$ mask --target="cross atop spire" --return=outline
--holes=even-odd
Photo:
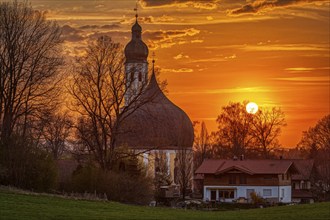
[[[155,60],[155,52],[153,52],[152,55],[152,61],[154,64]]]
[[[136,12],[135,16],[137,21],[138,15],[138,0],[136,0],[136,5],[134,9],[134,11]]]

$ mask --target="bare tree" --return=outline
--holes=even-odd
[[[55,22],[46,20],[45,13],[33,10],[31,6],[26,2],[20,3],[16,1],[11,2],[1,2],[0,5],[0,135],[1,141],[5,141],[10,138],[14,130],[18,130],[25,137],[28,122],[30,117],[37,114],[40,109],[49,108],[54,100],[58,79],[59,67],[63,64],[63,60],[60,54],[61,51],[60,28]]]
[[[147,79],[135,93],[129,103],[125,103],[125,95],[129,90],[134,82],[125,78],[124,69],[124,65],[125,59],[122,52],[122,47],[119,43],[114,43],[110,37],[102,36],[97,41],[90,44],[83,57],[78,58],[73,77],[73,85],[68,89],[74,100],[73,105],[75,110],[79,115],[79,122],[77,128],[77,137],[82,148],[87,154],[93,156],[93,160],[97,162],[102,169],[107,170],[111,170],[113,165],[118,158],[116,150],[117,142],[117,138],[121,131],[120,127],[124,120],[144,104],[150,101],[151,98],[146,99],[141,96],[147,85]]]
[[[252,157],[256,157],[269,158],[271,150],[280,146],[278,139],[282,127],[286,126],[284,113],[282,112],[280,108],[265,109],[261,108],[256,114],[251,114],[246,111],[245,107],[248,102],[246,101],[242,103],[231,103],[227,106],[223,107],[222,111],[217,120],[218,124],[218,131],[212,135],[215,140],[214,146],[213,146],[215,154],[220,152],[222,157],[230,157],[244,155]]]
[[[284,113],[282,112],[280,108],[273,107],[271,110],[265,109],[260,108],[258,112],[253,116],[253,123],[251,123],[251,132],[254,139],[254,145],[257,147],[261,147],[262,154],[263,158],[270,158],[270,150],[280,147],[279,143],[278,138],[281,133],[281,128],[286,126],[285,117]]]
[[[202,122],[200,127],[200,131],[198,135],[195,135],[194,144],[194,169],[196,169],[201,165],[204,160],[205,159],[211,157],[211,146],[209,140],[210,138],[206,127],[205,122]]]
[[[304,131],[301,140],[298,144],[298,148],[299,147],[303,149],[307,152],[307,156],[315,160],[315,165],[317,169],[318,173],[318,179],[321,180],[321,188],[329,194],[330,192],[330,115],[327,115],[320,119],[314,127],[309,128],[308,131]]]
[[[242,103],[231,103],[227,106],[223,107],[221,112],[217,119],[218,127],[218,131],[214,134],[216,139],[216,145],[221,148],[226,148],[230,150],[228,155],[222,155],[222,157],[230,157],[242,155],[247,153],[246,149],[252,146],[251,126],[252,120],[253,120],[252,115],[246,112],[245,107],[246,102]]]
[[[181,195],[184,201],[187,194],[188,189],[191,189],[192,185],[193,169],[193,152],[191,148],[189,148],[181,147],[176,153],[176,166],[174,171],[174,175],[177,180],[177,183],[180,185]]]
[[[73,122],[68,112],[49,112],[45,118],[41,122],[40,133],[41,145],[52,155],[55,160],[59,159],[65,151],[70,151],[67,148],[69,139],[73,125]]]

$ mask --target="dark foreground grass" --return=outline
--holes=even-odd
[[[241,220],[245,219],[262,220],[279,220],[302,219],[310,220],[325,219],[330,220],[330,203],[323,203],[303,205],[273,207],[269,208],[232,211],[205,211],[183,210],[167,208],[144,207],[128,205],[112,202],[86,201],[81,201],[50,196],[32,195],[26,195],[0,190],[0,219],[20,219],[24,220],[45,219],[76,219],[80,220],[91,219],[103,220],[108,219],[160,219],[181,219],[197,220],[204,219],[236,219]]]

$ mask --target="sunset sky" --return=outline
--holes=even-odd
[[[330,91],[329,39],[330,1],[324,0],[150,0],[140,0],[138,4],[139,22],[143,29],[143,40],[149,47],[149,56],[154,51],[156,55],[156,64],[161,70],[161,78],[168,81],[168,97],[186,112],[192,120],[205,121],[210,132],[216,130],[215,120],[222,107],[231,102],[255,101],[262,108],[276,106],[281,107],[286,115],[287,126],[283,130],[280,141],[283,146],[292,147],[297,144],[303,131],[314,125],[320,118],[329,113]],[[35,9],[47,11],[47,18],[56,19],[63,28],[63,35],[65,42],[65,54],[72,57],[80,53],[89,41],[105,33],[124,45],[130,40],[130,29],[135,19],[133,10],[136,4],[136,0],[32,0],[31,4]]]

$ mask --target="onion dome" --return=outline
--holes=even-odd
[[[146,44],[142,41],[141,32],[142,34],[142,29],[137,20],[136,20],[135,24],[132,27],[132,38],[130,42],[126,45],[125,50],[126,63],[137,62],[147,62],[148,52],[148,48]]]
[[[149,83],[144,93],[140,97],[141,102],[146,102],[144,104],[132,113],[127,116],[122,122],[120,132],[117,144],[139,149],[173,149],[175,150],[183,148],[192,148],[194,136],[194,132],[191,120],[184,111],[170,101],[163,93],[159,87],[154,72],[153,72]]]

